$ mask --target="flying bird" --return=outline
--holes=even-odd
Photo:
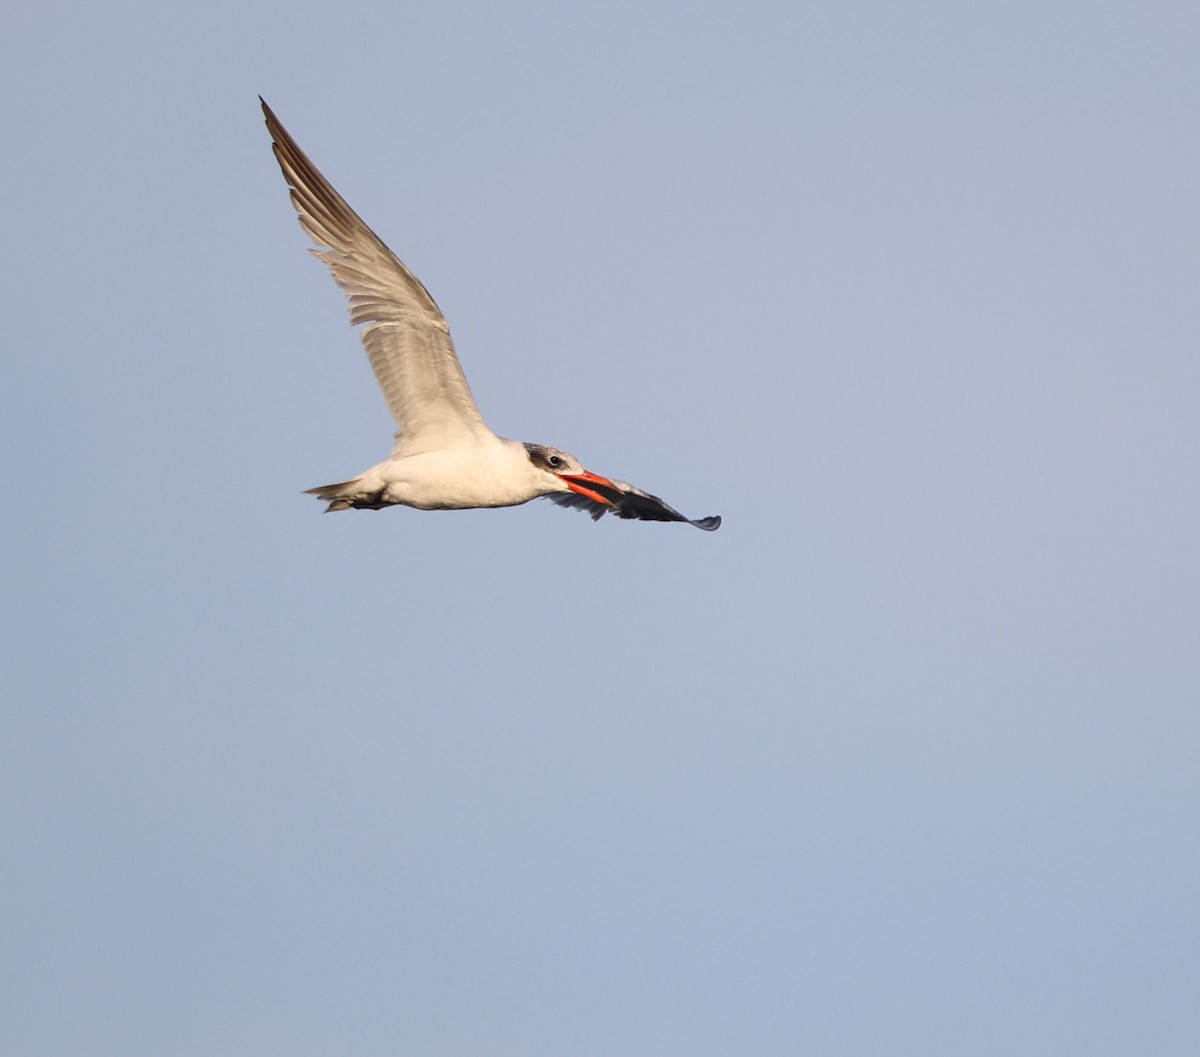
[[[349,301],[352,326],[361,326],[360,337],[398,427],[391,457],[351,479],[307,491],[327,503],[327,511],[386,508],[397,504],[425,510],[505,507],[545,496],[561,506],[584,509],[596,520],[608,511],[623,519],[686,522],[709,532],[720,527],[720,516],[689,519],[658,498],[627,483],[586,471],[574,456],[553,447],[498,437],[484,423],[456,354],[446,319],[424,285],[384,244],[316,168],[260,97],[273,148],[302,226],[319,248],[309,251],[326,264]]]

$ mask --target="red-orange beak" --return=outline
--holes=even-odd
[[[616,508],[617,504],[610,496],[619,496],[622,492],[611,480],[587,471],[576,474],[557,474],[566,484],[570,491],[577,493],[597,502]],[[608,490],[610,495],[602,494],[602,490]]]

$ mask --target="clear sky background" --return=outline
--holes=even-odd
[[[522,1057],[1196,1055],[1200,1036],[1200,7],[1190,2],[449,3],[17,3],[5,9],[0,75],[3,169],[4,699],[0,717],[0,1053],[22,1057],[422,1055]],[[392,424],[332,280],[306,253],[257,105],[259,92],[348,199],[427,284],[447,314],[477,398],[497,433],[566,447],[593,470],[636,482],[692,516],[724,515],[721,531],[587,518],[544,502],[496,512],[323,514],[302,489],[352,476],[388,452]]]

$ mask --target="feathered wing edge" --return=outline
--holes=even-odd
[[[349,300],[352,325],[364,327],[360,335],[379,383],[400,429],[396,451],[408,442],[440,444],[447,435],[490,436],[460,365],[444,316],[426,288],[347,203],[293,139],[268,105],[260,98],[275,157],[287,183],[301,226],[319,248],[309,251],[327,266]]]
[[[625,483],[613,481],[620,490],[608,489],[593,482],[588,485],[611,502],[611,506],[575,492],[555,492],[545,497],[561,507],[584,510],[596,521],[609,511],[619,518],[666,522],[684,522],[706,531],[715,531],[721,523],[720,516],[712,516],[700,519],[690,519],[667,504],[659,498]]]

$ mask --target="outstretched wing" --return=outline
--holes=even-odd
[[[454,348],[445,318],[422,283],[365,224],[301,150],[265,102],[260,99],[276,157],[287,183],[302,226],[319,248],[311,251],[330,268],[336,281],[349,298],[352,325],[362,325],[361,337],[378,381],[398,425],[395,454],[406,454],[452,446],[469,438],[492,436],[476,405]]]
[[[575,492],[557,492],[549,494],[546,498],[563,507],[584,510],[596,521],[607,512],[612,512],[617,518],[669,522],[685,522],[707,531],[713,531],[721,525],[720,516],[712,516],[701,519],[689,519],[657,497],[624,482],[614,480],[611,489],[592,481],[588,482],[588,488],[603,496],[608,502],[604,503]]]

